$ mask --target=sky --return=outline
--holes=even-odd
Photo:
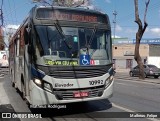
[[[135,21],[134,4],[134,0],[92,0],[92,3],[94,7],[102,12],[106,13],[109,16],[112,29],[112,37],[114,34],[114,27],[113,20],[115,19],[113,15],[113,11],[117,11],[116,19],[116,23],[115,36],[118,37],[126,37],[130,39],[135,39],[137,30],[138,30],[138,25],[133,21]],[[12,33],[23,21],[32,7],[36,5],[36,4],[31,1],[33,0],[3,0],[3,6],[2,6],[4,22],[3,24],[5,33]],[[144,34],[143,38],[160,38],[160,1],[158,0],[150,0],[150,3],[148,9],[147,16],[147,20],[148,26]],[[145,3],[146,0],[139,0],[139,11],[140,19],[144,22],[143,17],[144,19]],[[6,38],[7,36],[9,34],[6,34]],[[0,0],[1,3],[2,0]]]

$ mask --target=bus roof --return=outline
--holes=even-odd
[[[59,21],[63,20],[64,21],[81,23],[81,22],[101,24],[101,28],[110,28],[110,25],[108,15],[104,13],[94,10],[81,8],[77,7],[72,7],[54,6],[36,6],[32,8],[27,16],[24,20],[23,22],[14,35],[14,37],[17,37],[19,30],[23,27],[27,25],[29,21],[35,22],[36,24],[40,23],[41,24],[43,23],[43,19],[45,24],[48,23],[45,21],[54,20],[52,21],[57,20]],[[78,25],[74,23],[74,24],[72,23],[72,25]],[[57,15],[56,17],[53,15]],[[42,12],[41,14],[38,13]],[[105,24],[106,26],[103,25]],[[39,11],[40,9],[40,12]],[[49,16],[50,15],[52,16]]]
[[[81,11],[93,13],[98,14],[106,14],[99,11],[91,9],[87,9],[83,7],[71,7],[57,6],[36,6],[33,8],[37,8],[35,9],[40,8],[44,8],[57,9],[64,9],[68,10]]]

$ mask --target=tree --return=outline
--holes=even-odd
[[[136,38],[135,53],[134,58],[136,61],[139,67],[139,71],[140,73],[139,78],[141,79],[145,79],[145,76],[143,64],[139,51],[140,42],[145,31],[148,25],[147,20],[146,22],[146,18],[148,6],[150,2],[150,0],[148,0],[145,4],[146,6],[144,16],[144,27],[139,17],[138,4],[138,0],[134,0],[135,8],[135,21],[138,25],[138,30],[136,34]]]
[[[32,2],[45,4],[58,6],[73,7],[86,6],[86,7],[90,5],[91,5],[91,0],[32,0]]]
[[[63,6],[72,7],[87,6],[92,3],[91,2],[90,0],[54,0],[53,3],[53,5]]]

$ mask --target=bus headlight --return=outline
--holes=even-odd
[[[42,81],[38,79],[34,79],[34,81],[36,85],[41,87],[42,85]]]
[[[44,90],[45,90],[52,93],[52,89],[53,91],[52,87],[53,86],[49,83],[43,80],[37,79],[38,78],[34,79],[34,83],[38,86]]]

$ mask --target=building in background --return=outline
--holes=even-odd
[[[127,38],[116,38],[115,40],[114,38],[112,49],[113,47],[113,55],[114,65],[117,70],[122,69],[128,70],[133,67],[137,65],[137,63],[134,58],[135,43],[135,39],[131,40]],[[139,50],[140,51],[140,55],[144,64],[153,64],[160,68],[160,38],[156,38],[152,39],[142,39],[141,42]]]

